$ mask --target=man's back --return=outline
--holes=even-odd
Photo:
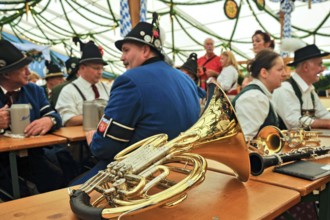
[[[199,116],[200,110],[199,100],[197,92],[197,88],[193,81],[185,74],[173,68],[162,61],[158,61],[150,64],[131,69],[116,79],[113,85],[109,102],[105,110],[105,115],[122,124],[135,129],[128,143],[116,141],[110,138],[103,138],[104,135],[99,130],[94,136],[91,147],[93,154],[102,159],[111,159],[117,152],[138,141],[156,134],[165,133],[172,139],[192,126],[197,120]]]

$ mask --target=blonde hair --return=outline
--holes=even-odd
[[[29,81],[34,82],[38,81],[38,80],[42,78],[35,72],[30,70],[31,75],[30,73],[29,77]]]
[[[227,57],[227,61],[225,65],[223,66],[228,66],[232,65],[240,74],[239,66],[238,68],[238,62],[237,62],[235,57],[234,54],[230,51],[225,51],[221,53],[221,56],[225,56]]]

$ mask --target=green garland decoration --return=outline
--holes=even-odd
[[[62,35],[66,37],[69,37],[75,34],[73,32],[69,32],[68,34],[68,30],[61,27],[48,20],[42,16],[41,14],[37,16],[33,16],[37,19],[45,26],[53,32],[57,34]],[[58,30],[61,30],[66,33],[63,33],[59,32]],[[52,28],[49,24],[50,24],[56,28]],[[40,28],[38,25],[38,29],[40,30]]]
[[[62,9],[64,13],[65,18],[67,21],[67,22],[72,30],[75,36],[77,36],[77,33],[73,27],[71,23],[69,18],[68,17],[65,9],[63,5],[62,1],[60,1]]]
[[[215,3],[220,1],[218,0],[211,0],[207,1],[195,2],[176,2],[163,0],[159,0],[159,1],[164,3],[166,4],[170,4],[172,3],[176,5],[180,5],[191,6],[195,5],[210,4]]]
[[[116,18],[116,16],[115,16],[110,3],[110,0],[107,0],[107,4],[113,19],[115,24],[117,25],[114,27],[119,27],[119,22]]]
[[[52,0],[48,0],[47,4],[45,6],[41,11],[36,13],[37,15],[38,13],[38,15],[43,13],[45,10],[46,12],[46,10],[48,7],[51,1]],[[34,7],[33,9],[35,9]]]
[[[45,42],[39,41],[31,38],[26,35],[26,33],[30,33],[32,36],[31,32],[30,31],[25,29],[21,27],[15,26],[11,26],[14,33],[17,38],[21,39],[22,37],[27,39],[28,40],[41,45],[47,45],[51,44],[48,42],[54,42],[54,44],[62,43],[62,40],[57,40],[59,39],[53,40],[48,40]],[[43,37],[39,36],[36,37],[43,39],[44,39]],[[16,32],[20,33],[19,34],[18,36]],[[34,36],[35,36],[37,35],[32,35]]]
[[[95,14],[95,12],[89,9],[85,6],[82,5],[77,2],[79,1],[65,0],[71,7],[76,12],[80,14],[77,9],[70,4],[69,1],[74,3],[80,7],[81,8],[93,14],[103,18],[106,19],[110,20],[114,20],[113,18],[104,16],[105,15]],[[96,24],[99,24],[97,23],[96,23],[91,20],[90,21]],[[85,20],[89,20],[84,16],[83,17],[87,19]],[[110,4],[108,1],[108,5]]]
[[[242,4],[242,0],[241,0],[239,5],[238,8],[238,12],[236,20],[234,25],[234,29],[231,34],[229,41],[228,39],[228,44],[230,45],[233,39],[233,37],[236,32],[237,25],[239,20],[238,18],[240,13]],[[231,46],[230,47],[231,49]]]
[[[24,37],[40,44],[47,45],[52,44],[63,44],[64,47],[68,54],[72,47],[65,42],[70,42],[71,37],[77,35],[83,39],[89,36],[93,37],[99,44],[103,46],[105,51],[111,58],[109,67],[114,71],[121,71],[123,67],[120,58],[120,52],[111,48],[103,42],[97,36],[102,33],[106,33],[119,26],[119,20],[115,15],[111,6],[110,0],[106,1],[110,16],[105,16],[102,14],[97,14],[77,1],[64,0],[69,7],[65,7],[62,1],[60,0],[64,16],[71,29],[65,29],[44,17],[43,12],[47,10],[51,1],[47,1],[45,6],[38,12],[36,5],[42,0],[29,0],[28,2],[32,16],[41,34],[37,34],[30,30],[26,30],[18,25],[26,13],[26,0],[20,1],[0,1],[0,4],[14,5],[23,4],[23,6],[15,9],[1,9],[2,12],[15,11],[15,13],[1,18],[0,23],[1,29],[7,23],[19,40]],[[219,2],[219,0],[213,0],[193,2],[180,2],[173,0],[158,0],[161,2],[170,6],[168,11],[159,12],[159,15],[168,15],[173,19],[172,24],[172,35],[173,45],[164,45],[165,48],[171,51],[181,61],[185,62],[188,53],[192,51],[196,52],[204,50],[200,48],[192,49],[177,48],[174,44],[175,35],[174,24],[174,19],[187,36],[198,46],[202,46],[202,43],[189,33],[183,26],[183,22],[187,23],[198,30],[223,42],[219,46],[226,48],[231,47],[232,43],[251,44],[251,41],[234,40],[233,38],[237,31],[237,27],[240,17],[235,21],[234,28],[228,40],[216,34],[211,33],[200,25],[194,24],[174,8],[179,5],[186,6],[191,6],[211,4]],[[76,33],[74,26],[66,13],[70,8],[87,21],[91,22],[100,26],[105,27],[105,30],[97,31],[88,31],[88,33]],[[330,12],[328,12],[321,22],[312,30],[307,30],[294,26],[292,28],[304,34],[303,36],[298,36],[302,39],[312,36],[319,36],[330,37],[330,34],[318,32],[320,29],[330,17]],[[240,0],[239,12],[244,2],[248,6],[253,16],[263,31],[269,32],[274,40],[280,38],[272,35],[262,23],[248,0]],[[98,16],[103,19],[111,21],[112,25],[100,24],[86,16],[80,9],[85,10]],[[263,11],[279,22],[279,18],[266,6]],[[323,88],[323,83],[327,84],[329,79],[321,77],[319,82]],[[237,54],[247,59],[249,58],[242,52],[232,49]],[[55,33],[62,37],[50,37],[50,32]],[[45,28],[40,27],[41,22]],[[152,12],[148,11],[149,16]]]
[[[111,27],[113,26],[102,24],[101,24],[98,22],[96,22],[93,20],[84,15],[80,11],[76,9],[69,3],[70,1],[70,0],[68,1],[66,0],[67,4],[70,5],[73,10],[82,17],[91,22],[92,23],[96,24],[103,27]],[[83,8],[83,9],[92,13],[93,13],[93,12],[84,7]],[[108,19],[110,18],[107,18],[98,14],[99,17],[102,17]],[[76,3],[79,5],[77,2]],[[112,20],[111,18],[110,20]],[[64,11],[64,8],[63,9]]]

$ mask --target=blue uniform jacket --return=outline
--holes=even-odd
[[[32,109],[30,111],[30,120],[31,122],[42,117],[47,116],[54,116],[57,122],[56,125],[54,125],[50,131],[50,132],[56,130],[61,127],[62,121],[60,115],[53,109],[51,108],[47,98],[46,98],[45,94],[44,89],[33,83],[28,83],[28,84],[22,87],[19,93],[18,98],[14,103],[15,104],[31,104]],[[5,101],[5,96],[0,88],[0,108],[1,108],[6,104]]]
[[[106,133],[100,131],[100,123],[97,131],[94,136],[90,146],[93,154],[99,159],[112,160],[115,155],[126,147],[152,135],[166,133],[170,139],[174,138],[184,131],[191,127],[198,119],[200,112],[200,107],[197,87],[190,77],[162,61],[155,61],[127,71],[116,79],[112,87],[109,101],[105,109],[104,116],[103,120],[108,123],[111,119],[123,125],[133,129],[127,142],[115,140],[110,137],[117,132],[113,131]]]

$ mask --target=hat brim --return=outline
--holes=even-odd
[[[116,41],[115,43],[115,47],[116,46],[118,50],[122,51],[122,47],[123,43],[127,42],[131,42],[133,41],[148,45],[156,49],[156,50],[158,49],[154,47],[154,45],[147,42],[141,39],[133,37],[125,37],[124,39]]]
[[[149,46],[155,50],[160,56],[163,60],[164,59],[164,55],[152,44],[145,41],[141,39],[133,37],[125,37],[124,39],[116,41],[115,44],[116,48],[120,51],[122,51],[122,45],[126,42],[136,42],[144,44]]]
[[[295,66],[299,63],[305,61],[309,59],[321,57],[328,56],[330,53],[326,52],[319,54],[312,54],[308,56],[302,58],[298,60],[296,60],[293,62],[287,64],[287,66]]]
[[[64,74],[62,72],[58,72],[58,73],[47,74],[45,77],[45,79],[52,78],[53,77],[57,77],[61,76],[64,77]]]
[[[104,65],[105,66],[109,64],[102,59],[98,58],[87,58],[85,59],[81,60],[80,59],[79,64],[88,63],[99,63]]]
[[[0,74],[1,74],[13,71],[23,67],[31,63],[33,59],[31,58],[33,57],[28,57],[26,56],[24,57],[20,60],[16,62],[1,69],[0,70]]]

